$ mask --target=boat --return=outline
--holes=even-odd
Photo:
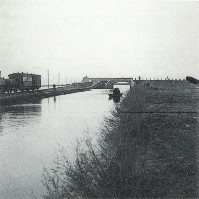
[[[109,94],[108,93],[109,97],[113,98],[114,97],[120,97],[124,94],[122,93],[118,94]]]
[[[119,88],[115,88],[113,91],[113,93],[109,93],[108,96],[109,94],[109,98],[120,97],[124,94],[122,92],[121,94]]]

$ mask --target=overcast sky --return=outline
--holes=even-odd
[[[65,83],[67,77],[68,82],[81,80],[86,75],[90,77],[136,77],[140,76],[146,78],[164,78],[168,76],[172,78],[184,78],[189,74],[199,79],[199,2],[183,1],[168,1],[100,0],[0,0],[0,69],[4,77],[13,72],[25,72],[41,74],[44,85],[47,81],[47,70],[50,69],[50,77],[51,83],[56,83],[60,72],[61,82]]]

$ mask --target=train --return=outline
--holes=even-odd
[[[41,86],[41,75],[25,73],[21,72],[23,73],[13,73],[8,75],[9,78],[8,79],[0,78],[0,93],[6,93],[6,92],[10,93],[14,92],[15,93],[19,91],[23,92],[26,91],[31,91],[38,90]]]

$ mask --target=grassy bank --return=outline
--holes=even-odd
[[[69,162],[63,151],[59,156],[54,169],[50,172],[46,170],[44,176],[43,181],[47,191],[45,198],[114,198],[173,197],[197,197],[197,176],[198,136],[198,102],[199,96],[198,87],[183,81],[162,81],[158,82],[152,82],[149,86],[145,87],[141,84],[132,89],[113,114],[113,118],[107,120],[107,122],[102,131],[98,146],[94,146],[87,140],[87,149],[77,148],[76,159],[74,163]]]

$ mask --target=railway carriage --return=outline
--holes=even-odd
[[[1,93],[10,92],[15,91],[13,92],[22,91],[20,92],[29,91],[33,91],[37,89],[38,90],[41,86],[41,75],[33,74],[23,73],[24,72],[20,73],[13,73],[8,75],[9,79],[4,79],[4,81],[0,81],[0,83]]]
[[[5,87],[5,79],[0,77],[0,93],[2,93],[4,91]]]

